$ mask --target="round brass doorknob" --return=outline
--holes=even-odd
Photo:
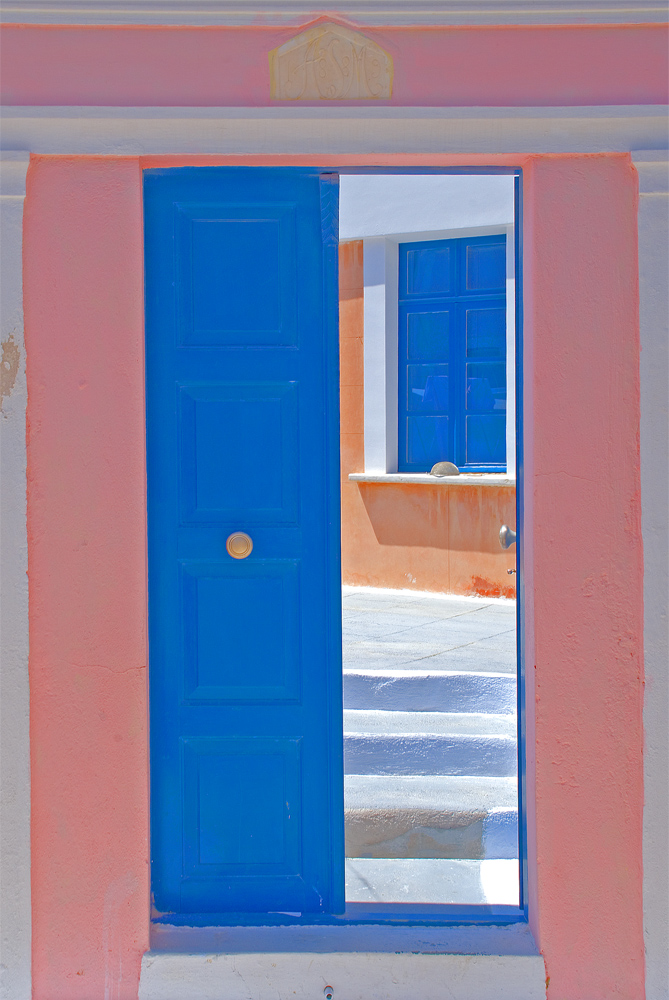
[[[244,559],[250,554],[253,548],[253,542],[249,535],[243,532],[235,532],[228,537],[226,544],[226,549],[230,556],[236,559]]]

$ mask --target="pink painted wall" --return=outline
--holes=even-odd
[[[364,32],[388,50],[395,59],[394,92],[390,104],[409,106],[539,106],[666,103],[669,72],[669,50],[666,27],[661,25],[598,26],[365,28]],[[258,106],[270,104],[268,52],[295,35],[296,27],[185,28],[181,27],[83,27],[10,25],[3,27],[1,83],[5,105]]]
[[[526,665],[534,674],[536,745],[536,877],[538,935],[546,958],[551,1000],[640,1000],[645,996],[642,927],[643,692],[642,551],[640,524],[638,276],[637,253],[637,177],[628,155],[535,157],[525,175],[525,326],[533,402],[526,459],[533,523],[530,575],[534,578],[534,662]]]
[[[136,999],[141,956],[148,946],[148,860],[145,511],[144,463],[142,226],[139,171],[137,159],[36,159],[31,160],[25,206],[25,317],[29,383],[28,446],[31,734],[33,951],[33,998],[43,1000],[127,1000]]]
[[[25,243],[30,438],[29,469],[34,952],[35,1000],[135,998],[140,954],[147,944],[146,835],[145,621],[141,241],[138,162],[129,159],[41,158],[35,160],[29,175]],[[527,574],[537,622],[530,628],[528,762],[532,920],[547,965],[550,1000],[643,1000],[642,875],[642,578],[639,494],[638,326],[635,174],[627,155],[614,155],[514,158],[524,168],[528,518]],[[367,163],[475,164],[482,157],[367,157]],[[487,157],[489,164],[513,163],[514,157]],[[179,162],[151,157],[140,165]]]

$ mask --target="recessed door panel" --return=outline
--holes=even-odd
[[[438,416],[414,417],[407,417],[407,428],[406,433],[408,461],[429,468],[436,462],[441,460],[441,456],[447,452],[449,437],[449,416]]]
[[[503,302],[499,307],[479,309],[466,309],[466,358],[486,358],[495,357],[506,361],[506,309]]]
[[[466,453],[467,461],[472,464],[479,464],[485,461],[501,463],[504,459],[505,449],[506,420],[504,414],[483,414],[479,415],[466,415]]]
[[[180,318],[179,341],[183,345],[202,346],[295,346],[297,333],[296,313],[298,276],[295,248],[295,205],[288,203],[251,204],[217,203],[211,204],[179,205],[176,216]]]
[[[451,246],[445,245],[435,250],[428,248],[419,248],[410,250],[406,256],[406,272],[403,276],[406,283],[406,294],[416,296],[446,294],[453,292],[454,270],[454,254]]]
[[[181,491],[183,520],[218,521],[237,517],[252,521],[296,521],[299,486],[299,461],[297,383],[242,384],[206,384],[182,386],[180,390],[181,442]]]
[[[506,248],[504,242],[487,242],[483,239],[476,242],[472,241],[466,246],[465,285],[467,291],[478,292],[487,292],[504,290],[506,277]]]
[[[183,652],[185,675],[185,699],[200,703],[232,701],[298,700],[300,690],[299,593],[297,560],[265,560],[239,561],[228,559],[223,563],[190,562],[181,565]]]
[[[449,342],[450,315],[448,310],[422,311],[407,309],[407,356],[409,361],[439,360],[448,356]]]
[[[186,805],[185,824],[185,869],[187,875],[207,875],[211,877],[299,877],[301,866],[300,740],[279,739],[224,739],[183,740],[183,797]]]

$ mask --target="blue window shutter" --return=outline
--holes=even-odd
[[[398,362],[398,467],[401,472],[427,472],[437,461],[451,461],[465,471],[504,471],[506,467],[506,241],[505,235],[463,239],[424,241],[399,245]]]
[[[337,178],[314,171],[228,167],[147,171],[145,178],[147,456],[148,483],[152,876],[155,905],[160,913],[190,915],[238,912],[342,912],[344,905],[337,365],[337,288],[336,253]],[[247,532],[254,545],[247,559],[234,559],[226,551],[226,539],[235,531]]]

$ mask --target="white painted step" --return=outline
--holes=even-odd
[[[363,902],[480,905],[519,905],[519,865],[516,859],[475,860],[439,859],[379,859],[358,858],[346,860],[346,902]]]
[[[500,777],[422,776],[382,776],[350,775],[345,778],[345,798],[346,808],[357,809],[375,808],[390,809],[398,808],[477,812],[498,808],[517,808],[517,783],[515,778]]]
[[[344,734],[344,774],[371,775],[447,775],[510,777],[517,774],[517,750],[515,737],[498,735],[448,734]]]
[[[516,737],[517,728],[515,715],[505,714],[455,712],[423,712],[346,709],[343,714],[345,734],[369,734],[476,735],[495,735]]]
[[[353,670],[345,668],[343,674],[344,709],[427,712],[513,714],[516,710],[516,677],[510,674],[468,671],[447,671],[387,670],[382,672],[371,670]]]
[[[430,642],[427,627],[416,629],[423,641],[409,640],[408,633],[392,634],[379,625],[377,638],[372,640],[353,633],[352,629],[357,626],[353,624],[344,627],[343,664],[348,669],[457,671],[496,672],[516,676],[515,632],[502,634],[498,636],[478,638],[473,632],[461,633],[440,637],[434,635]]]
[[[518,817],[517,782],[514,777],[483,777],[440,775],[386,775],[352,774],[345,776],[345,824],[347,857],[389,858],[396,857],[485,859],[483,858],[518,858]]]
[[[344,712],[344,764],[346,774],[442,774],[512,776],[517,773],[517,754],[514,716],[479,713],[452,713],[348,710]]]
[[[139,1000],[285,1000],[316,1000],[323,997],[324,984],[334,985],[336,1000],[527,1000],[546,1000],[546,972],[543,957],[537,954],[533,940],[521,953],[505,944],[527,932],[494,927],[494,940],[503,942],[491,953],[488,928],[468,930],[464,946],[450,943],[460,929],[438,928],[438,944],[432,946],[432,928],[394,928],[390,925],[372,928],[373,946],[368,945],[365,925],[324,928],[318,924],[319,943],[314,947],[302,927],[252,928],[254,943],[233,949],[239,929],[226,928],[217,946],[206,949],[200,942],[216,936],[214,932],[194,928],[196,944],[171,950],[146,952],[142,958]],[[179,928],[178,943],[185,937],[183,929]],[[267,931],[274,943],[269,947]],[[486,941],[482,947],[471,942]],[[298,945],[307,936],[307,945]]]

